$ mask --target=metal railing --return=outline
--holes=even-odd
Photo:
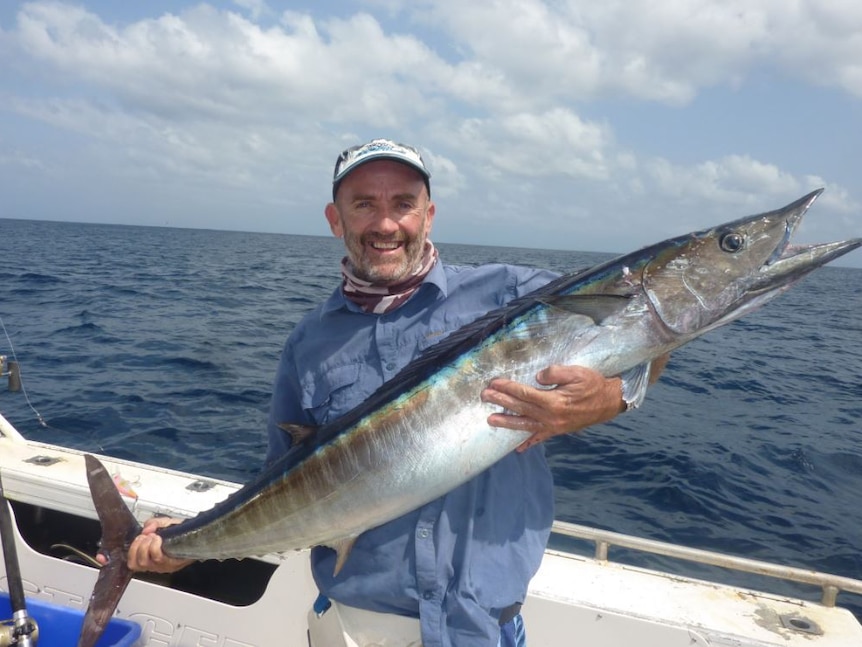
[[[822,590],[821,605],[834,608],[839,592],[843,591],[862,595],[862,580],[795,567],[785,566],[747,558],[743,558],[703,549],[691,548],[665,542],[637,537],[560,521],[555,521],[552,531],[557,534],[595,543],[594,559],[608,562],[609,547],[614,546],[732,570],[816,586]]]

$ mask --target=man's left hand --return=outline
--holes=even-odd
[[[625,408],[621,395],[621,381],[619,377],[606,378],[596,371],[585,367],[553,365],[537,373],[537,382],[541,385],[551,387],[547,389],[536,388],[517,382],[501,378],[494,379],[481,393],[482,401],[502,406],[506,413],[495,413],[488,417],[488,423],[493,426],[530,432],[532,436],[518,447],[517,451],[522,452],[534,445],[556,435],[579,431],[591,425],[609,421]]]

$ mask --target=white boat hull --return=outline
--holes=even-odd
[[[590,646],[689,647],[702,645],[840,647],[862,644],[862,626],[848,610],[830,604],[834,588],[862,593],[862,582],[814,573],[811,580],[826,590],[826,604],[738,588],[604,560],[605,541],[638,543],[636,539],[575,527],[571,531],[598,542],[598,555],[590,557],[548,550],[523,609],[530,646],[586,645]],[[418,622],[338,606],[318,619],[310,611],[317,594],[308,565],[306,550],[283,556],[269,556],[261,561],[276,566],[257,600],[240,605],[221,602],[154,582],[133,579],[116,613],[142,625],[140,645],[164,647],[308,647],[310,629],[316,645],[339,646],[385,645],[391,647],[418,645]],[[0,480],[13,508],[33,516],[32,526],[39,528],[38,515],[47,510],[65,513],[69,526],[96,518],[89,496],[81,452],[24,440],[0,415]],[[208,508],[239,486],[133,462],[102,458],[109,472],[118,475],[138,496],[126,499],[140,522],[157,513],[186,517]],[[73,608],[85,608],[96,576],[96,569],[38,552],[18,533],[16,540],[27,595]],[[644,542],[645,549],[678,551],[684,558],[708,562],[711,554]],[[809,573],[762,563],[753,563],[758,570],[794,580]],[[219,587],[250,584],[234,573],[235,582],[219,582]],[[5,571],[0,563],[0,583],[5,589]]]

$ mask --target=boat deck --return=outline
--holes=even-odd
[[[711,645],[742,647],[842,647],[862,644],[862,626],[850,611],[835,605],[840,591],[862,595],[862,581],[637,538],[586,527],[557,523],[554,531],[592,546],[592,554],[583,555],[549,549],[523,609],[531,645],[566,645],[663,647]],[[284,645],[290,647],[308,646],[308,627],[316,622],[308,612],[316,595],[305,552],[240,562],[230,560],[203,571],[213,595],[200,587],[193,591],[178,585],[175,577],[133,581],[120,604],[117,615],[137,622],[143,626],[141,645],[181,647],[203,645],[227,647]],[[0,479],[19,519],[18,551],[28,596],[77,608],[85,606],[95,578],[95,569],[51,552],[50,545],[67,539],[48,535],[82,527],[81,551],[91,554],[99,533],[86,482],[82,453],[70,449],[26,441],[0,415]],[[131,462],[105,458],[106,467],[138,495],[126,499],[140,521],[158,513],[187,517],[207,508],[239,487],[235,484]],[[759,575],[781,582],[803,583],[815,587],[811,600],[744,588],[610,560],[610,552],[622,548]],[[391,647],[419,645],[415,622],[342,608],[342,645],[386,644]],[[217,591],[241,580],[252,592],[232,598]]]

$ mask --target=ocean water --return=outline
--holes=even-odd
[[[335,287],[342,246],[335,238],[13,220],[0,220],[0,319],[0,354],[18,355],[26,394],[0,391],[0,410],[28,438],[243,482],[258,472],[265,450],[265,422],[272,377],[285,338],[302,315]],[[556,484],[558,519],[862,579],[862,351],[861,270],[827,266],[761,310],[678,349],[641,409],[581,434],[554,439],[547,444]],[[590,266],[607,256],[577,252],[439,244],[443,258],[452,263],[510,262],[567,271]],[[731,576],[658,558],[620,554],[624,559],[761,588],[768,585],[749,576]],[[862,599],[844,593],[838,600],[862,618]],[[778,589],[816,600],[818,591],[782,584]]]

